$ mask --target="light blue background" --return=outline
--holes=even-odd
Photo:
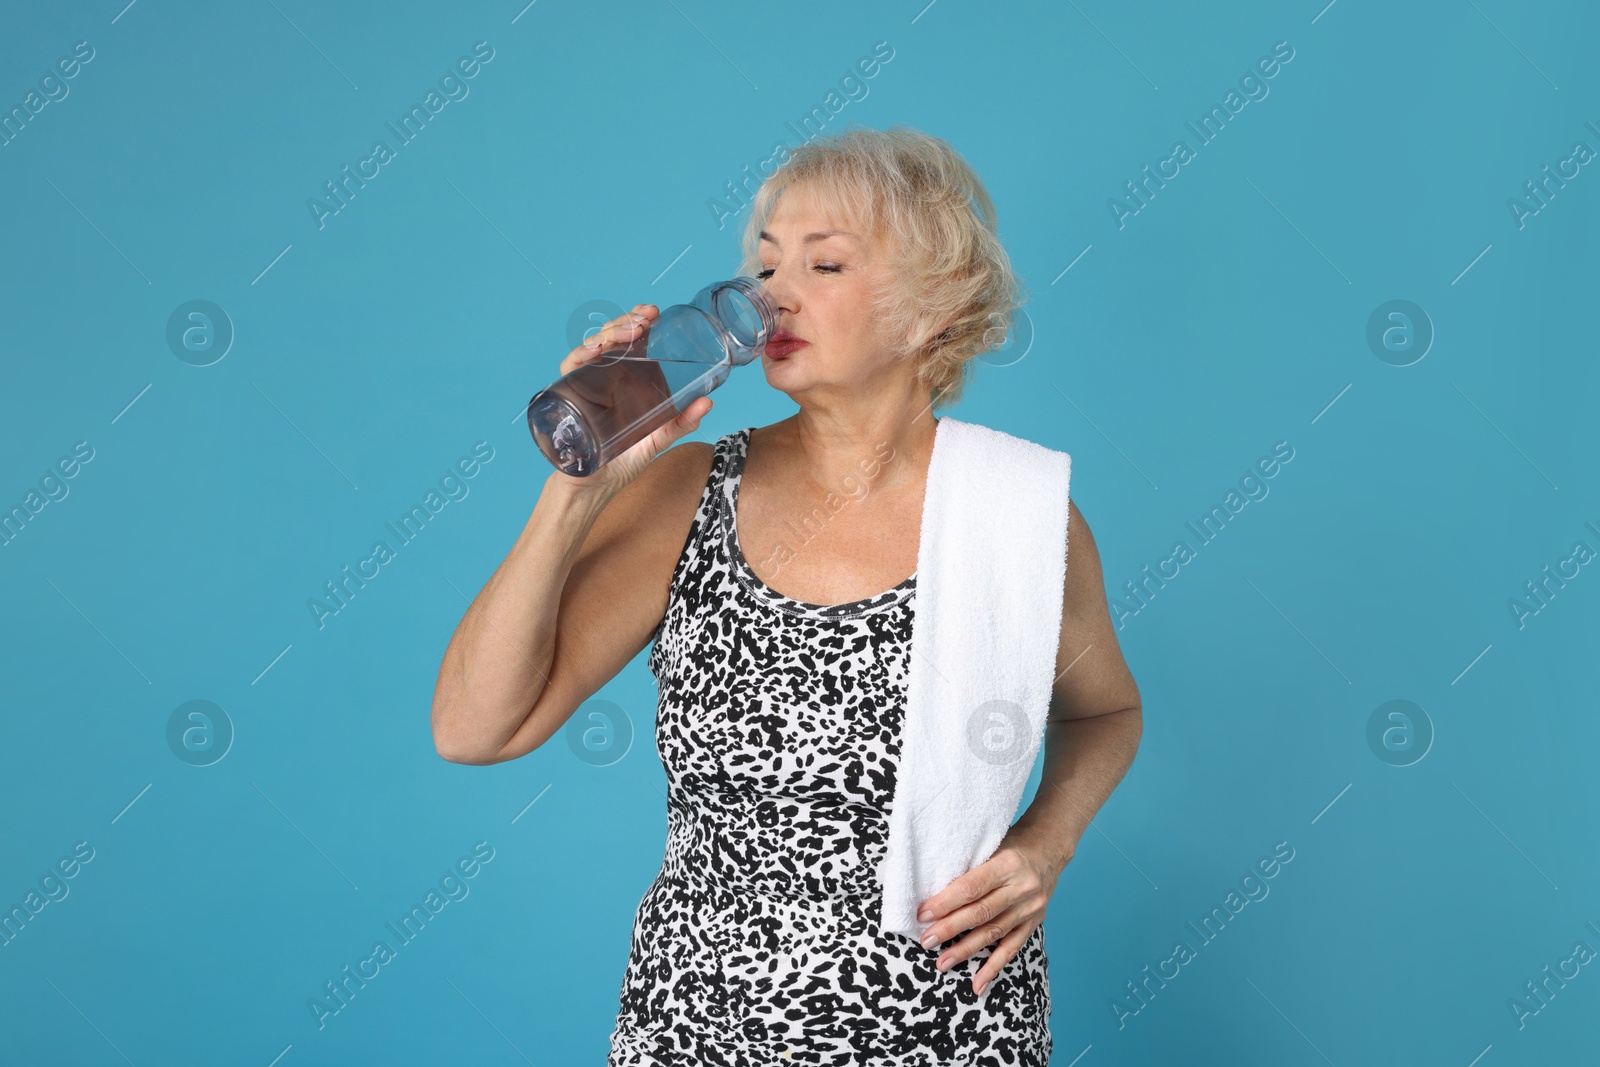
[[[440,656],[466,605],[512,545],[549,470],[516,417],[568,349],[568,317],[587,301],[676,303],[737,268],[736,223],[719,228],[709,205],[884,40],[894,55],[825,126],[905,124],[949,140],[983,176],[1029,299],[1032,341],[993,356],[953,414],[1067,451],[1114,601],[1280,440],[1294,459],[1118,633],[1145,700],[1140,754],[1061,879],[1048,916],[1056,1064],[1551,1064],[1600,1047],[1600,966],[1588,965],[1520,1029],[1507,1003],[1581,941],[1600,950],[1595,664],[1600,572],[1588,565],[1520,628],[1507,603],[1581,541],[1600,551],[1594,330],[1600,167],[1590,164],[1520,229],[1506,203],[1579,140],[1600,151],[1594,8],[1484,0],[1391,4],[1077,5],[624,3],[318,4],[297,1],[12,4],[0,18],[0,105],[9,111],[78,40],[96,55],[0,154],[5,254],[0,259],[0,503],[9,509],[80,439],[95,455],[0,554],[4,655],[0,902],[9,909],[79,840],[95,855],[0,954],[0,1062],[97,1064],[602,1063],[636,907],[661,860],[664,778],[652,744],[654,685],[641,656],[602,691],[634,724],[635,747],[610,767],[582,763],[563,742],[494,768],[449,765],[433,752],[427,713]],[[495,856],[412,944],[321,1030],[306,1004],[481,840]],[[481,39],[495,58],[321,230],[306,204]],[[481,440],[495,458],[321,630],[306,605]],[[1110,1004],[1281,840],[1296,852],[1256,901],[1120,1029]],[[1122,229],[1107,205],[1281,40],[1295,58]],[[167,719],[194,698],[220,704],[237,730],[225,759],[197,769],[167,748]],[[221,305],[237,333],[225,359],[196,368],[167,348],[167,317],[193,298]],[[1438,334],[1423,360],[1393,367],[1366,345],[1368,316],[1393,298],[1420,304]],[[749,368],[719,391],[699,439],[787,417],[793,406]],[[1368,748],[1367,720],[1392,698],[1417,703],[1435,734],[1423,760],[1396,768]]]

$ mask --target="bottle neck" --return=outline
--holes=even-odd
[[[751,305],[758,320],[755,335],[748,339],[752,342],[746,346],[733,331],[729,331],[729,350],[734,365],[745,365],[757,359],[777,330],[778,309],[771,295],[758,279],[742,276],[731,280],[720,287],[737,290]]]

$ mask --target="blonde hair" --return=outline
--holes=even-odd
[[[837,221],[855,223],[884,240],[890,258],[889,281],[872,296],[873,311],[895,338],[905,340],[902,358],[917,358],[916,378],[928,387],[936,407],[956,403],[965,388],[974,358],[1003,344],[1025,292],[996,233],[996,209],[976,173],[948,142],[899,124],[881,131],[853,124],[841,132],[803,144],[757,189],[743,234],[741,274],[752,276],[760,270],[759,238],[785,189],[803,183],[819,209]]]

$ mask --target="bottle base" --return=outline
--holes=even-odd
[[[570,476],[586,477],[598,469],[598,445],[592,432],[576,408],[564,398],[545,389],[530,400],[527,411],[529,429],[540,451],[557,470]]]

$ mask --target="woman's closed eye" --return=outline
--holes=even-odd
[[[812,269],[830,273],[838,273],[842,268],[837,265],[829,264],[816,264]],[[756,278],[764,280],[768,278],[774,273],[775,268],[767,268],[757,273]]]

